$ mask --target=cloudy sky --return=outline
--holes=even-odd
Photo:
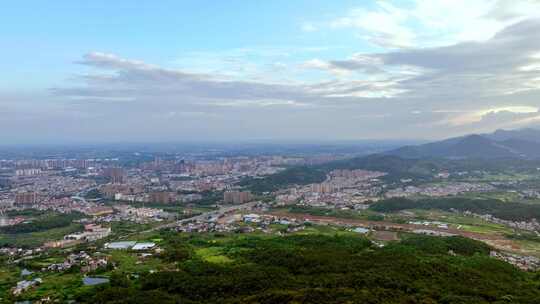
[[[1,12],[0,55],[0,143],[123,142],[159,141],[274,140],[436,139],[471,133],[540,125],[540,1],[488,0],[335,1],[321,0],[224,1],[202,0],[166,1],[21,1],[3,5]]]

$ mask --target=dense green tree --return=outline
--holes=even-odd
[[[453,210],[464,211],[468,211],[479,214],[490,214],[500,219],[521,221],[526,220],[536,219],[540,218],[540,205],[506,202],[495,199],[476,199],[455,197],[453,198],[430,198],[415,200],[404,198],[393,198],[381,201],[371,205],[370,209],[379,212],[394,212],[409,209],[438,209],[448,211]]]
[[[235,262],[229,263],[208,263],[193,255],[188,259],[182,258],[176,271],[163,271],[144,275],[134,284],[121,286],[114,284],[97,288],[96,293],[77,298],[83,303],[155,303],[151,300],[161,303],[509,303],[536,303],[540,296],[539,281],[533,274],[525,273],[506,263],[488,256],[489,247],[479,242],[459,237],[440,238],[424,236],[414,236],[379,249],[372,247],[370,241],[360,236],[293,235],[285,237],[236,237],[221,244],[224,253]],[[165,235],[169,242],[202,246],[213,244],[210,239],[199,237],[190,238]]]

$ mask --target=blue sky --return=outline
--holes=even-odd
[[[519,128],[540,123],[540,5],[537,1],[471,0],[347,1],[301,0],[235,1],[19,1],[5,4],[0,12],[0,46],[2,50],[0,82],[0,128],[13,130],[0,134],[1,142],[81,142],[285,139],[392,139],[441,138],[476,132],[487,132],[499,128]]]
[[[354,50],[371,48],[360,40],[351,40],[350,35],[330,33],[322,35],[313,35],[302,31],[302,24],[322,16],[335,17],[345,12],[355,1],[339,1],[333,4],[328,1],[238,1],[70,1],[15,1],[4,6],[0,13],[0,17],[4,26],[0,27],[0,34],[3,38],[0,45],[4,52],[0,64],[14,72],[2,75],[2,83],[9,88],[46,87],[60,83],[78,70],[72,63],[91,50],[101,50],[131,58],[143,58],[147,61],[162,65],[192,65],[182,57],[198,52],[217,53],[244,48],[280,48],[323,47],[329,48],[320,55],[330,58],[349,53]]]

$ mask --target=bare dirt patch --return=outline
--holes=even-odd
[[[395,241],[399,240],[398,236],[396,232],[388,231],[375,231],[372,233],[372,237],[377,240],[384,241]]]

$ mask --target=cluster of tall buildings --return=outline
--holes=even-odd
[[[33,176],[40,175],[42,171],[41,169],[31,168],[27,169],[19,169],[15,170],[15,175],[18,176]]]
[[[338,178],[355,179],[366,180],[380,177],[386,175],[386,173],[375,171],[371,171],[359,169],[355,169],[357,170],[333,170],[329,175],[333,178]]]
[[[312,192],[316,193],[325,194],[332,193],[336,191],[339,191],[339,188],[337,186],[330,183],[322,183],[318,184],[313,184],[312,187]]]
[[[35,192],[23,192],[19,193],[15,193],[15,204],[19,205],[34,204],[38,202],[39,200],[39,194]]]
[[[44,170],[53,169],[62,169],[70,167],[84,169],[97,165],[101,160],[89,159],[30,159],[26,160],[19,160],[6,164],[12,166],[18,169],[40,169]]]
[[[155,192],[151,192],[150,195],[150,202],[154,203],[163,204],[168,204],[173,202],[174,200],[174,196],[173,198],[172,193],[165,191],[157,191]]]
[[[117,167],[110,167],[104,169],[104,176],[110,179],[110,182],[114,184],[123,184],[125,180],[125,173],[123,168]]]
[[[253,195],[248,191],[227,191],[225,192],[224,193],[224,203],[241,204],[246,203],[252,200],[253,199]]]

